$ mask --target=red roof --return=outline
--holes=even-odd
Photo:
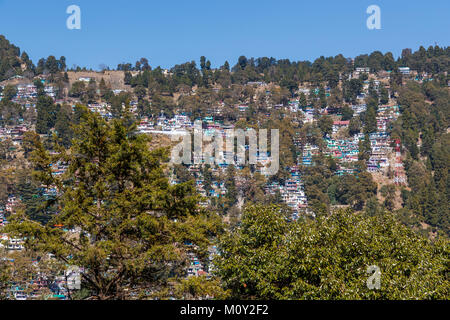
[[[349,120],[345,121],[335,121],[334,120],[333,125],[349,125],[350,120],[349,122]]]

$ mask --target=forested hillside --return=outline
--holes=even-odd
[[[22,75],[25,71],[29,71],[32,75],[34,71],[34,66],[32,62],[26,52],[21,52],[19,48],[12,44],[2,35],[0,35],[0,81],[8,79],[16,75]]]
[[[393,53],[376,51],[351,58],[339,54],[308,61],[240,56],[233,64],[227,61],[215,68],[206,56],[165,69],[145,58],[96,71],[77,66],[68,69],[65,57],[48,56],[33,64],[26,53],[0,37],[0,299],[26,297],[34,299],[62,296],[66,299],[148,299],[178,298],[289,299],[449,299],[448,240],[450,233],[450,179],[447,166],[450,162],[450,104],[449,47],[421,47],[416,51],[404,49],[396,60]],[[250,142],[244,146],[244,162],[240,162],[233,140],[231,164],[220,160],[219,151],[199,155],[193,162],[174,163],[171,152],[177,143],[175,134],[201,132],[204,146],[230,132],[262,131],[279,130],[279,150],[271,150],[278,143],[269,134],[268,151],[258,145],[256,164],[246,161],[251,152]],[[365,285],[367,266],[381,267],[384,287],[374,292]],[[68,287],[66,274],[69,265],[78,282],[79,288]],[[274,174],[267,170],[278,153],[279,168]]]

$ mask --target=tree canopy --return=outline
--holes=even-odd
[[[35,167],[35,177],[47,188],[54,188],[58,190],[57,196],[48,200],[47,205],[58,206],[58,211],[47,224],[32,221],[23,214],[16,215],[8,227],[9,232],[27,239],[27,248],[53,254],[58,260],[81,268],[84,285],[89,291],[89,296],[98,299],[122,299],[133,294],[149,295],[168,285],[168,279],[186,272],[187,252],[196,252],[200,257],[204,256],[215,227],[214,219],[197,207],[197,195],[191,182],[171,186],[164,174],[163,163],[167,157],[167,149],[149,150],[147,136],[136,134],[134,125],[129,116],[109,122],[83,108],[80,123],[75,129],[72,146],[68,149],[56,144],[54,153],[50,154],[38,139],[31,157]],[[59,162],[68,163],[68,171],[61,177],[52,174],[52,166]]]
[[[301,219],[296,222],[289,222],[277,206],[251,205],[245,209],[240,225],[220,238],[219,253],[215,261],[216,273],[222,277],[224,288],[231,290],[231,298],[252,299],[448,299],[450,292],[450,284],[448,276],[449,249],[447,240],[439,240],[433,243],[429,240],[415,234],[411,230],[399,223],[393,215],[388,213],[371,217],[353,213],[349,210],[338,210],[330,215],[321,216],[314,220]],[[381,272],[381,287],[377,290],[370,290],[366,284],[369,276],[366,269],[371,266],[377,266]]]

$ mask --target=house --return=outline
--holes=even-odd
[[[409,75],[410,73],[410,68],[408,67],[399,67],[398,69],[401,74],[405,75]]]
[[[356,73],[368,73],[370,72],[370,68],[368,67],[358,67],[355,69]]]
[[[344,121],[334,121],[333,123],[332,130],[333,134],[338,132],[341,128],[347,128],[349,125],[350,121],[348,120]]]

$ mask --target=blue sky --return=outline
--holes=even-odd
[[[241,54],[250,57],[272,56],[278,59],[287,58],[294,60],[313,60],[321,55],[329,56],[341,53],[349,57],[378,50],[385,52],[390,51],[397,57],[403,48],[417,49],[421,45],[427,47],[436,43],[441,46],[448,46],[450,41],[450,0],[348,0],[342,1],[304,0],[225,0],[167,0],[163,1],[143,0],[112,1],[98,0],[23,0],[0,0],[0,33],[29,54],[35,63],[38,59],[49,55],[66,56],[68,66],[78,65],[96,69],[102,63],[113,67],[122,62],[134,62],[142,57],[148,58],[152,66],[169,67],[182,62],[194,60],[198,62],[200,56],[205,54],[215,68],[227,60],[234,65]],[[66,8],[73,3],[81,8],[81,30],[67,30],[66,25]],[[366,26],[366,8],[373,3],[381,8],[381,30],[369,30]]]

